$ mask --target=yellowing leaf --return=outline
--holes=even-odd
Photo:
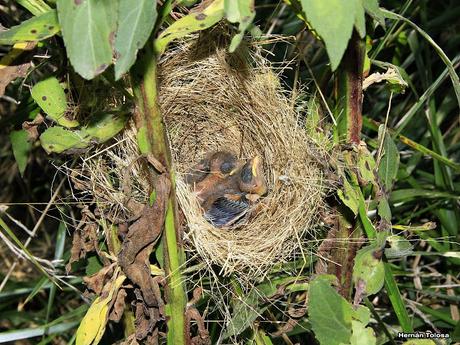
[[[183,37],[191,33],[209,28],[222,19],[224,14],[224,0],[214,0],[210,5],[200,12],[192,12],[189,14],[176,21],[159,35],[154,44],[156,52],[159,54],[163,53],[167,46],[172,40]]]
[[[41,15],[37,16],[25,21],[18,25],[13,27],[8,30],[0,32],[0,44],[7,45],[12,45],[19,42],[37,41],[45,39],[55,35],[60,29],[56,11],[52,10]]]
[[[128,117],[127,114],[102,114],[94,115],[89,123],[81,129],[72,131],[59,126],[55,126],[47,129],[40,137],[41,144],[47,153],[63,153],[61,152],[71,153],[79,150],[84,149],[92,144],[102,143],[113,137],[123,129]]]
[[[59,126],[56,126],[49,128],[42,133],[40,137],[40,142],[45,151],[49,154],[52,153],[61,153],[65,151],[83,149],[88,146],[90,142],[90,138],[88,134],[80,131],[71,131]]]
[[[50,77],[35,84],[31,91],[31,95],[35,101],[48,116],[50,118],[62,126],[70,128],[75,127],[79,125],[78,121],[69,119],[65,117],[67,106],[66,96],[64,90],[57,79],[54,77]]]
[[[99,297],[95,299],[81,322],[76,334],[76,345],[85,345],[98,344],[104,333],[108,317],[109,306],[124,281],[126,277],[121,275],[113,282],[107,297],[103,298]]]

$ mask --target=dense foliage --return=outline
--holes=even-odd
[[[319,245],[319,256],[299,258],[275,268],[249,292],[235,278],[222,278],[222,285],[230,289],[228,305],[214,307],[210,283],[204,276],[198,282],[193,267],[182,267],[185,258],[176,238],[174,196],[151,196],[165,207],[164,232],[158,235],[165,250],[152,241],[152,276],[167,275],[161,291],[167,306],[164,319],[158,319],[156,340],[178,345],[195,336],[207,343],[298,344],[394,344],[408,339],[398,338],[398,332],[429,331],[451,337],[443,343],[460,341],[459,292],[459,200],[460,84],[458,75],[460,34],[460,5],[456,0],[436,1],[317,0],[253,1],[247,0],[182,1],[84,0],[9,0],[0,2],[0,143],[0,247],[0,341],[47,344],[134,343],[134,315],[126,307],[122,323],[107,322],[116,295],[126,278],[117,267],[111,272],[112,278],[98,294],[86,294],[84,277],[103,271],[113,261],[113,244],[99,231],[98,250],[72,265],[71,275],[66,275],[64,267],[73,256],[71,234],[81,221],[83,205],[75,205],[69,171],[86,148],[106,144],[123,129],[136,106],[139,151],[158,159],[162,176],[169,180],[170,159],[165,138],[164,129],[156,97],[156,61],[183,36],[223,25],[233,34],[227,49],[233,53],[251,39],[263,44],[274,67],[283,66],[280,76],[283,86],[300,96],[299,107],[305,107],[307,129],[314,136],[331,139],[337,190],[328,198],[331,214],[325,216],[323,231],[331,246]],[[229,310],[230,324],[223,323],[221,309]],[[192,305],[197,314],[191,317],[184,310]],[[202,314],[206,330],[201,329]]]

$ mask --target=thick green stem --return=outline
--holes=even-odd
[[[357,32],[354,32],[351,38],[337,74],[337,88],[338,94],[337,99],[338,121],[338,129],[339,139],[343,142],[354,144],[359,144],[362,125],[362,95],[363,69],[365,53],[365,41],[358,36]]]
[[[167,343],[177,345],[185,344],[185,318],[186,296],[181,271],[185,256],[180,241],[180,235],[178,231],[174,176],[171,164],[171,157],[168,140],[163,119],[160,110],[158,102],[157,67],[157,60],[152,46],[148,46],[144,50],[132,73],[133,89],[137,104],[137,108],[135,120],[138,131],[138,144],[142,153],[151,154],[164,166],[169,176],[172,185],[165,222],[165,228],[162,239],[164,256],[164,269],[168,280],[165,289],[167,325],[168,326]]]

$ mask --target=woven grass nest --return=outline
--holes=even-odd
[[[258,45],[249,45],[232,54],[217,40],[202,35],[177,44],[164,55],[160,63],[159,74],[160,85],[159,99],[169,136],[176,179],[177,198],[186,221],[184,243],[192,258],[199,258],[209,268],[218,266],[221,276],[235,273],[251,278],[264,276],[275,263],[280,263],[301,252],[304,239],[314,239],[319,214],[324,208],[324,198],[327,187],[324,175],[325,150],[309,138],[304,127],[300,125],[299,116],[305,116],[297,112],[289,93],[283,90],[278,78]],[[244,223],[232,228],[216,228],[204,219],[203,213],[192,187],[185,183],[185,177],[195,164],[209,153],[222,150],[229,151],[244,160],[258,155],[263,158],[265,176],[268,187],[268,194],[259,201],[257,211]],[[90,153],[94,158],[86,159],[83,170],[89,170],[90,180],[84,180],[99,205],[100,213],[129,219],[132,203],[145,203],[148,198],[148,184],[141,172],[133,129],[127,129],[117,139],[118,143],[98,153]],[[107,171],[113,176],[119,175],[120,184],[107,183]]]

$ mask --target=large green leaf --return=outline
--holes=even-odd
[[[105,70],[112,62],[112,45],[115,33],[116,23],[117,6],[118,2],[109,0],[57,0],[58,15],[68,56],[76,72],[86,79],[91,79]]]
[[[323,277],[319,276],[310,282],[309,297],[309,318],[314,332],[321,345],[333,345],[348,344],[351,336],[352,307],[344,298],[337,293]]]
[[[335,70],[338,66],[347,47],[348,42],[351,37],[354,25],[356,20],[357,10],[362,5],[361,0],[331,0],[327,1],[321,0],[301,0],[302,7],[308,21],[312,27],[324,41],[329,58],[331,62],[331,69]],[[360,17],[358,23],[362,29],[362,21]],[[358,15],[362,16],[362,11],[359,11]]]
[[[93,144],[103,143],[113,137],[123,129],[128,117],[126,113],[116,114],[107,114],[101,114],[93,115],[91,121],[82,129],[72,131],[59,126],[55,126],[48,129],[40,136],[40,143],[47,153],[60,153],[64,152],[68,153],[72,153],[85,148]]]
[[[32,18],[23,22],[19,25],[13,27],[8,30],[0,32],[0,44],[8,45],[12,45],[19,42],[36,41],[45,39],[55,35],[60,29],[56,11],[53,10]]]
[[[224,0],[214,0],[210,5],[201,11],[193,12],[176,21],[159,35],[154,44],[155,45],[155,49],[159,54],[163,53],[167,46],[172,40],[183,37],[194,32],[206,29],[212,26],[223,18],[224,12]]]
[[[40,142],[42,146],[47,153],[61,153],[70,150],[74,150],[83,149],[89,145],[90,141],[90,136],[86,133],[79,131],[72,131],[59,126],[56,126],[49,128],[42,133],[40,137]]]
[[[356,285],[359,285],[361,281],[365,284],[364,291],[368,294],[375,294],[383,287],[384,281],[384,265],[382,260],[383,250],[379,244],[374,243],[359,250],[355,258],[355,262],[353,270],[353,279]]]
[[[27,165],[28,156],[31,149],[32,145],[28,140],[28,133],[24,130],[19,130],[17,131],[12,131],[10,134],[10,139],[12,147],[14,157],[17,163],[20,174],[23,175],[25,169]]]
[[[115,76],[117,80],[132,66],[136,59],[137,51],[143,47],[148,39],[153,28],[157,17],[156,2],[151,0],[120,0],[118,10],[118,25],[115,43],[115,55],[117,59],[115,66]]]
[[[239,31],[232,39],[229,49],[230,52],[234,52],[242,40],[245,32],[251,24],[255,16],[254,5],[254,0],[224,0],[224,7],[225,15],[228,21],[232,23],[239,23]]]
[[[57,79],[54,77],[50,77],[35,84],[31,91],[31,95],[35,101],[46,114],[50,118],[62,126],[71,128],[79,125],[78,121],[69,119],[65,117],[67,106],[66,96],[64,90]]]

